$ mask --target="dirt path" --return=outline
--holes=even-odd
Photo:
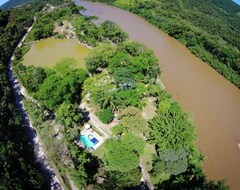
[[[108,125],[102,123],[97,117],[94,113],[94,112],[93,108],[92,108],[85,103],[82,103],[79,107],[82,109],[87,111],[88,112],[88,116],[90,120],[88,121],[91,123],[107,138],[111,135],[110,124]]]
[[[148,172],[147,171],[147,170],[141,158],[140,159],[140,165],[143,176],[144,181],[150,190],[154,190],[154,186],[152,185],[150,177]]]
[[[30,119],[29,118],[23,103],[20,96],[21,93],[26,95],[26,97],[31,98],[29,97],[28,97],[25,91],[25,89],[20,86],[17,79],[14,75],[12,67],[12,62],[14,59],[14,55],[12,55],[8,65],[8,74],[12,87],[14,95],[15,100],[19,110],[20,110],[29,139],[33,147],[36,160],[45,177],[48,181],[52,190],[61,190],[63,189],[59,181],[47,159],[47,157],[44,151],[42,143],[37,135],[37,134],[34,128]],[[33,26],[34,23],[33,23],[31,27],[28,30],[19,43],[17,47],[21,47],[23,42],[28,34],[31,30]],[[34,22],[36,21],[36,18],[34,18]]]

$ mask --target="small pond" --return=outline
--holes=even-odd
[[[33,65],[45,67],[51,67],[64,58],[69,57],[73,58],[77,60],[79,65],[78,66],[82,68],[85,68],[85,63],[84,59],[88,56],[91,51],[90,49],[85,46],[78,43],[73,39],[60,39],[50,38],[48,39],[44,39],[37,42],[33,44],[31,48],[28,52],[24,57],[23,64],[26,65]]]

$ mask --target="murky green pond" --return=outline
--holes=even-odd
[[[26,65],[33,65],[45,67],[51,67],[64,58],[70,57],[76,59],[78,62],[78,66],[82,68],[85,68],[85,63],[84,58],[85,58],[90,54],[91,50],[85,46],[79,44],[73,39],[62,39],[49,38],[49,39],[40,40],[40,41],[35,43],[24,57],[23,64]]]

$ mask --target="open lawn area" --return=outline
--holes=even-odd
[[[101,146],[96,149],[93,153],[93,155],[99,157],[97,158],[102,159],[103,158],[105,153],[106,153],[107,149],[106,150],[104,142]]]
[[[169,174],[162,173],[161,175],[157,175],[157,176],[150,175],[152,184],[159,184],[157,183],[162,182],[168,180],[170,176]]]
[[[147,171],[150,171],[152,168],[152,159],[155,154],[156,156],[156,153],[154,145],[150,144],[146,144],[145,149],[144,147],[144,152],[142,158],[143,162],[145,165],[147,169]]]

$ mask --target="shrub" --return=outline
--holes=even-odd
[[[114,116],[113,112],[109,109],[104,109],[100,110],[97,114],[97,115],[102,122],[106,124],[108,124],[113,120]]]

